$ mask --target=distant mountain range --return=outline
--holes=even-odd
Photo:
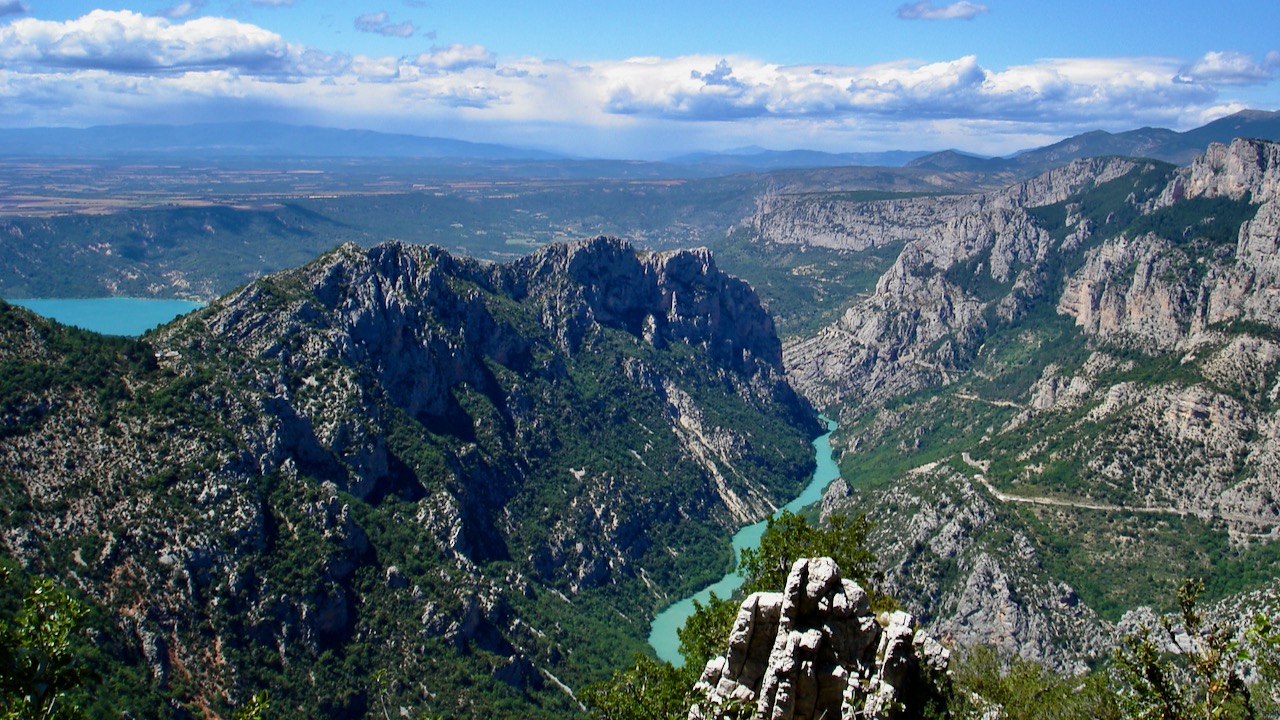
[[[1148,127],[1115,134],[1099,130],[1078,135],[1047,146],[1025,151],[1008,158],[991,158],[969,154],[956,150],[946,150],[910,160],[905,166],[927,170],[989,172],[1011,170],[1029,176],[1080,158],[1111,156],[1147,157],[1182,165],[1191,161],[1214,142],[1227,143],[1238,137],[1272,140],[1280,140],[1280,112],[1253,110],[1245,110],[1184,132]]]
[[[590,165],[601,163],[534,149],[453,139],[262,122],[244,122],[186,125],[125,125],[82,128],[41,128],[7,129],[0,135],[0,157],[179,157],[196,155],[203,159],[268,158],[377,158],[507,161]],[[1214,142],[1228,142],[1237,137],[1280,140],[1280,111],[1245,110],[1185,132],[1150,127],[1118,133],[1096,130],[1003,158],[984,157],[955,149],[938,152],[900,150],[858,153],[834,153],[811,150],[773,150],[757,147],[685,154],[660,163],[616,162],[608,168],[595,168],[607,175],[637,173],[637,164],[670,176],[705,176],[792,169],[861,166],[905,168],[925,171],[998,174],[1028,177],[1075,159],[1113,155],[1147,157],[1184,165]],[[543,167],[541,174],[557,174]]]
[[[0,156],[109,157],[124,155],[180,156],[195,153],[208,158],[264,157],[470,158],[536,160],[561,159],[565,157],[542,151],[497,144],[477,143],[454,139],[266,122],[239,122],[235,123],[207,123],[183,126],[138,124],[82,128],[41,128],[9,129],[0,134]]]

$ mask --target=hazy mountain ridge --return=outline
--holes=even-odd
[[[913,160],[926,155],[924,151],[895,150],[879,152],[847,152],[839,153],[800,149],[792,150],[772,150],[756,147],[716,152],[699,152],[672,157],[668,162],[678,164],[720,168],[726,172],[738,172],[759,171],[787,168],[857,166],[901,167]]]
[[[31,157],[70,157],[187,156],[211,158],[264,157],[339,157],[447,159],[574,160],[570,155],[527,148],[438,137],[258,121],[227,123],[120,125],[88,127],[8,128],[0,138],[0,155]],[[1119,155],[1158,159],[1177,164],[1188,163],[1212,142],[1227,142],[1236,137],[1280,140],[1280,112],[1245,110],[1186,131],[1147,127],[1118,133],[1095,130],[1005,158],[990,158],[955,149],[931,153],[904,149],[858,152],[827,152],[805,149],[774,150],[756,147],[686,153],[666,160],[672,168],[694,165],[707,166],[702,172],[754,172],[780,169],[846,166],[908,167],[925,169],[995,172],[1012,169],[1029,175],[1084,157]]]
[[[9,128],[0,135],[0,155],[68,158],[117,157],[150,158],[170,156],[214,158],[341,157],[448,158],[493,158],[539,160],[564,157],[548,152],[489,143],[478,143],[454,139],[268,122],[240,122],[236,123],[204,123],[180,126],[158,124],[101,126],[86,128]]]
[[[1079,155],[1141,151],[1148,146],[1128,140],[1098,144],[1097,137],[1149,136],[1147,130],[1113,136],[1094,132],[1024,155],[1044,162],[996,167],[962,154],[932,168],[847,166],[771,170],[708,178],[745,169],[718,167],[713,153],[710,165],[506,157],[503,150],[467,145],[434,147],[435,139],[266,124],[248,140],[233,128],[101,128],[101,133],[122,132],[135,144],[179,148],[208,131],[210,148],[258,148],[248,155],[225,160],[216,152],[175,168],[145,157],[108,162],[89,171],[65,158],[92,164],[93,148],[111,147],[110,141],[55,142],[68,155],[42,168],[16,162],[0,196],[11,215],[0,222],[0,295],[7,297],[89,297],[108,295],[210,299],[266,272],[296,266],[344,241],[368,246],[390,239],[445,246],[453,252],[504,261],[549,243],[603,234],[623,235],[650,249],[712,244],[734,227],[749,227],[771,242],[807,246],[823,235],[821,246],[844,250],[873,238],[878,246],[903,242],[951,215],[918,196],[995,192]],[[1177,136],[1194,145],[1235,130],[1274,135],[1275,113],[1244,112]],[[385,154],[383,158],[358,162],[341,156],[367,146]],[[18,147],[39,151],[40,142],[9,138]],[[54,129],[54,138],[89,131]],[[307,159],[311,147],[331,160]],[[456,156],[413,159],[416,152]],[[788,158],[805,157],[799,152],[761,155]],[[864,201],[874,195],[885,201],[877,206]]]
[[[567,247],[555,246],[512,265],[486,265],[431,249],[390,244],[363,251],[349,244],[296,271],[273,274],[139,341],[113,340],[59,328],[14,308],[3,306],[4,425],[0,446],[9,479],[4,504],[11,509],[0,538],[7,552],[33,569],[56,574],[101,604],[162,695],[214,708],[242,702],[247,692],[269,686],[274,701],[308,715],[361,716],[377,692],[406,707],[458,715],[565,716],[577,708],[559,685],[600,678],[640,646],[645,616],[692,582],[723,571],[729,528],[763,514],[805,482],[817,421],[782,378],[779,341],[749,287],[718,272],[708,254],[690,251],[639,256],[622,242],[600,239]]]
[[[985,171],[989,172],[1014,171],[1029,175],[1078,159],[1113,155],[1156,159],[1180,165],[1191,162],[1213,143],[1229,143],[1234,137],[1280,140],[1280,112],[1244,110],[1193,129],[1181,132],[1160,128],[1144,128],[1117,133],[1096,130],[1071,137],[1043,147],[1021,152],[1006,158],[986,158],[949,150],[917,158],[908,162],[907,167],[941,170]]]

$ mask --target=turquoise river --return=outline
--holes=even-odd
[[[712,592],[723,599],[743,584],[744,578],[734,571],[694,595],[671,605],[657,615],[651,625],[649,641],[659,658],[678,666],[684,663],[680,655],[677,631],[692,613],[695,601],[706,604]],[[776,512],[775,517],[785,511],[796,512],[819,501],[828,485],[839,476],[839,469],[833,457],[830,437],[837,424],[823,417],[829,431],[815,439],[813,443],[817,465],[811,480],[801,494]],[[767,526],[767,519],[738,530],[732,539],[735,556],[743,550],[757,546]]]

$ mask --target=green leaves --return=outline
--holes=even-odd
[[[686,621],[685,625],[676,631],[680,642],[680,653],[684,660],[686,667],[701,668],[712,658],[725,652],[726,642],[737,616],[739,603],[729,598],[721,598],[712,592],[706,606],[694,599],[694,611]]]
[[[1097,673],[1083,678],[1055,672],[1035,661],[1019,657],[1005,658],[992,646],[979,646],[959,655],[950,668],[954,690],[946,700],[946,717],[998,717],[1012,720],[1119,720],[1123,715],[1105,675]]]
[[[78,687],[92,676],[73,648],[73,636],[87,615],[87,610],[64,590],[46,578],[36,578],[29,584],[14,616],[0,622],[0,699],[5,720],[35,718],[47,719],[83,717],[77,707],[66,698],[66,693]],[[7,592],[14,591],[8,570],[0,568],[0,588]]]
[[[1178,589],[1179,622],[1162,617],[1158,631],[1145,627],[1123,638],[1115,656],[1116,674],[1122,701],[1129,716],[1145,720],[1232,720],[1262,717],[1255,696],[1274,703],[1278,636],[1271,632],[1270,623],[1263,617],[1245,635],[1243,643],[1236,638],[1236,628],[1222,623],[1207,624],[1196,606],[1198,597],[1205,587],[1202,581],[1188,579]],[[1256,672],[1257,683],[1246,682],[1250,669]]]

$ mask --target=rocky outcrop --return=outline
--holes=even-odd
[[[786,195],[767,193],[757,198],[755,212],[748,222],[760,241],[773,244],[808,246],[850,251],[859,251],[901,244],[919,237],[928,230],[965,212],[974,201],[971,195],[867,201],[846,200],[836,196],[816,199],[809,195]]]
[[[739,717],[744,713],[772,720],[804,720],[824,718],[882,718],[908,716],[921,708],[946,672],[949,652],[929,636],[914,629],[912,615],[895,611],[882,626],[870,610],[868,596],[857,584],[841,577],[838,566],[830,558],[799,559],[791,568],[783,593],[755,593],[743,601],[730,636],[727,654],[709,661],[694,691],[700,701],[690,709],[689,720]]]
[[[1156,207],[1168,206],[1183,200],[1201,197],[1228,197],[1232,199],[1250,199],[1253,203],[1261,204],[1280,198],[1280,144],[1261,140],[1237,139],[1229,144],[1212,143],[1205,152],[1179,171],[1157,201]]]
[[[595,325],[624,329],[658,347],[671,342],[684,342],[705,348],[716,361],[738,372],[755,372],[757,361],[774,370],[781,370],[781,349],[771,317],[764,311],[754,291],[744,282],[720,272],[710,252],[704,249],[639,254],[622,240],[602,237],[586,242],[552,246],[503,267],[494,274],[494,287],[511,293],[518,301],[530,296],[544,305],[543,320],[571,350],[576,350],[586,329]],[[580,300],[580,306],[566,306]]]

